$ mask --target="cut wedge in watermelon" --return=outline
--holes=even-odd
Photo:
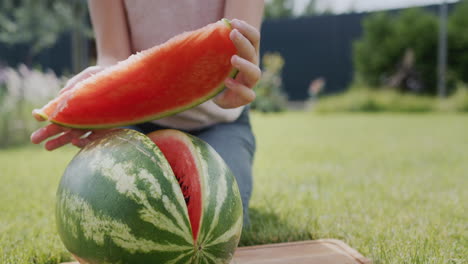
[[[68,127],[93,129],[100,128],[108,128],[139,123],[168,116],[196,106],[210,99],[223,90],[224,86],[224,80],[229,76],[233,77],[237,71],[232,67],[230,59],[236,52],[236,48],[230,39],[231,24],[228,20],[224,19],[200,29],[178,35],[163,44],[130,56],[127,60],[122,61],[93,76],[82,81],[69,90],[63,93],[36,112],[45,119],[54,123]]]
[[[187,207],[192,230],[193,238],[196,242],[200,225],[200,217],[202,213],[202,203],[200,175],[201,169],[199,164],[199,160],[197,160],[198,154],[194,148],[190,137],[183,133],[175,130],[161,130],[159,131],[148,134],[148,136],[158,147],[162,152],[169,163],[176,178],[180,186]]]

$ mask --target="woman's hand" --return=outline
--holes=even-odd
[[[50,124],[46,126],[35,131],[31,136],[31,143],[38,144],[47,139],[55,136],[60,135],[58,137],[48,140],[45,145],[45,149],[50,151],[61,147],[69,143],[81,148],[93,140],[101,136],[109,131],[109,129],[105,130],[94,130],[92,131],[83,129],[79,129],[67,128],[54,124]]]
[[[226,78],[225,83],[226,89],[214,99],[214,102],[222,108],[234,108],[245,105],[252,102],[255,98],[255,93],[252,89],[261,77],[261,71],[258,65],[258,59],[260,38],[260,34],[258,30],[244,21],[235,19],[230,22],[233,28],[230,34],[230,37],[237,49],[238,53],[231,58],[232,65],[239,71],[235,79],[231,78]]]
[[[97,130],[93,131],[81,129],[75,129],[63,127],[55,124],[50,124],[37,130],[31,135],[31,143],[38,144],[45,140],[49,139],[45,145],[45,149],[49,150],[53,150],[63,146],[69,143],[81,148],[91,141],[97,138],[109,130]],[[79,82],[103,70],[105,67],[97,66],[93,66],[86,69],[69,80],[65,86],[60,92],[60,94],[74,87]],[[39,121],[47,121],[37,114],[37,110],[33,110],[33,114],[34,118]],[[49,138],[59,135],[59,136],[52,139]]]

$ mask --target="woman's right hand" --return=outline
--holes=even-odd
[[[97,138],[109,130],[96,130],[76,129],[64,127],[54,124],[49,124],[32,133],[31,138],[31,143],[38,144],[48,139],[45,145],[45,149],[50,151],[61,147],[69,143],[81,148],[83,147],[91,141]],[[79,82],[103,70],[106,67],[98,66],[92,66],[87,68],[69,80],[59,94],[71,89]],[[37,110],[33,110],[33,115],[36,120],[42,122],[47,120],[43,119],[37,112]]]

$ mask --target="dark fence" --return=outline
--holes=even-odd
[[[29,51],[29,45],[17,45],[11,46],[0,43],[0,64],[5,64],[14,67],[22,63],[32,67],[39,67],[43,69],[52,69],[56,74],[60,75],[66,73],[70,73],[72,70],[71,36],[71,34],[63,34],[58,40],[53,47],[49,48],[34,56],[30,56]]]
[[[306,18],[265,21],[262,27],[262,34],[261,53],[270,52],[279,52],[285,59],[285,65],[283,71],[283,83],[290,100],[305,100],[308,96],[308,88],[311,81],[318,78],[324,78],[326,82],[326,93],[343,91],[352,79],[352,42],[361,35],[361,21],[364,14],[350,14],[335,16],[319,16]]]

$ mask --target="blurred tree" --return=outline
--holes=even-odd
[[[309,16],[316,15],[318,14],[317,5],[317,0],[309,0],[308,4],[307,4],[302,13],[302,16]]]
[[[293,16],[294,0],[268,0],[265,2],[265,6],[264,17],[267,19],[271,19],[282,18],[291,17]]]
[[[436,90],[436,84],[437,17],[433,14],[419,8],[411,8],[403,11],[394,16],[387,13],[377,13],[365,18],[363,24],[363,36],[354,43],[354,63],[357,80],[371,86],[378,87],[389,83],[389,80],[399,74],[405,74],[398,88],[404,91],[414,91],[434,94]],[[402,71],[402,67],[407,67],[406,72]]]
[[[29,54],[26,55],[26,62],[30,63],[33,56],[38,54],[41,51],[54,45],[61,34],[65,32],[76,31],[88,37],[92,35],[91,30],[85,18],[86,12],[86,1],[80,0],[70,0],[66,1],[60,0],[0,0],[0,42],[13,46],[13,45],[24,44],[29,46]]]
[[[448,42],[449,46],[448,51],[449,55],[448,60],[451,70],[457,79],[468,83],[468,36],[467,32],[468,26],[468,0],[463,0],[458,3],[449,19],[448,28]]]
[[[353,54],[354,58],[354,66],[356,73],[358,79],[373,86],[379,86],[382,76],[389,70],[387,66],[395,64],[393,63],[398,60],[398,51],[395,45],[393,45],[394,40],[392,36],[394,30],[391,17],[388,13],[382,12],[370,16],[363,20],[363,36],[354,43],[354,50]],[[367,53],[373,53],[370,55]]]

